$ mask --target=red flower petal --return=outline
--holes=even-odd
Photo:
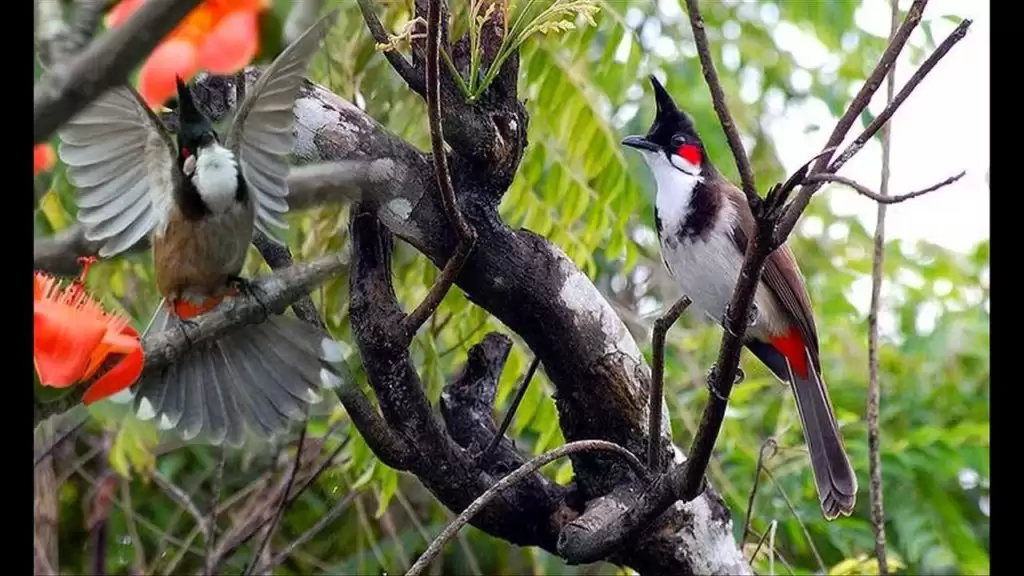
[[[83,404],[87,406],[97,401],[113,395],[132,385],[142,373],[144,361],[143,351],[137,340],[135,349],[115,365],[86,390],[83,396]]]
[[[157,47],[146,61],[139,73],[139,90],[140,94],[149,106],[154,107],[161,105],[176,92],[175,76],[181,76],[186,83],[198,70],[195,47],[190,43],[179,40],[169,40]]]
[[[258,22],[256,13],[249,11],[234,11],[221,18],[201,46],[199,53],[199,66],[213,74],[231,74],[240,70],[250,63],[255,56],[259,48]]]
[[[52,145],[45,143],[35,145],[34,150],[34,173],[37,174],[51,170],[55,163],[56,159]]]
[[[63,303],[49,300],[35,301],[34,314],[34,362],[42,386],[61,388],[69,387],[79,381],[90,363],[93,352],[102,340],[107,328],[105,323],[89,316],[76,314],[76,309]]]

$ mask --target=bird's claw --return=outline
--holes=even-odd
[[[187,328],[194,330],[192,331],[198,330],[199,326],[197,322],[193,319],[179,318],[179,322],[178,327],[182,334],[189,348],[193,346],[193,339],[189,336]]]
[[[723,402],[727,402],[727,398],[719,391],[717,382],[718,380],[718,369],[717,365],[713,365],[708,371],[706,377],[706,385],[711,395]],[[737,367],[734,379],[734,385],[741,383],[745,377],[743,370],[739,367]]]
[[[747,328],[752,327],[756,325],[759,319],[759,309],[755,303],[752,303],[748,312],[747,319]],[[728,334],[734,337],[739,337],[736,333],[729,328],[728,323],[729,325],[728,319],[731,314],[731,309],[729,305],[726,305],[725,312],[723,318],[723,327]]]
[[[256,301],[263,311],[265,318],[270,316],[269,308],[261,299],[256,288],[250,280],[237,276],[229,277],[229,282],[233,288],[237,290],[246,297]]]

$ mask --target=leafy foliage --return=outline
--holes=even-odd
[[[657,73],[702,129],[711,158],[732,179],[739,180],[701,75],[686,16],[675,3],[636,0],[556,2],[567,10],[544,20],[541,9],[551,4],[526,0],[515,4],[507,50],[521,50],[520,96],[528,101],[530,146],[500,210],[505,221],[545,236],[563,249],[609,298],[648,354],[652,319],[677,296],[661,268],[653,233],[653,190],[646,170],[617,144],[624,133],[644,132],[654,113],[645,74]],[[987,279],[989,242],[964,255],[932,244],[891,241],[886,246],[884,310],[893,320],[882,340],[882,452],[891,568],[910,573],[987,573],[989,569],[988,486],[989,319]],[[745,550],[751,554],[762,534],[775,534],[759,547],[755,571],[877,574],[868,515],[867,435],[864,411],[867,379],[866,315],[853,290],[871,274],[871,233],[855,218],[833,214],[821,197],[812,204],[790,244],[800,260],[819,321],[823,366],[861,488],[853,518],[822,522],[792,396],[762,367],[745,356],[746,382],[735,389],[709,472],[732,510],[738,540],[761,444],[770,436],[780,444],[760,482]],[[704,2],[708,33],[739,128],[751,140],[754,169],[762,189],[786,175],[762,125],[781,112],[770,102],[822,101],[837,115],[880,54],[886,40],[861,31],[853,21],[858,2]],[[141,556],[131,531],[138,532],[150,572],[197,571],[206,552],[194,518],[146,476],[154,466],[206,511],[213,505],[218,450],[153,443],[155,430],[112,409],[92,410],[97,426],[58,450],[61,569],[86,571],[84,510],[90,510],[94,482],[109,465],[124,479],[130,501],[110,508],[108,570],[124,574]],[[391,573],[405,570],[450,517],[415,480],[379,464],[335,401],[330,412],[310,421],[309,434],[324,439],[323,455],[351,437],[341,456],[287,512],[276,543],[297,539],[347,494],[357,494],[349,507],[276,569],[276,573]],[[343,13],[314,66],[314,78],[360,106],[394,132],[426,150],[428,138],[423,102],[402,86],[366,31],[355,3],[336,1]],[[686,314],[669,335],[665,392],[676,443],[688,446],[707,393],[701,382],[717,351],[721,330]],[[468,351],[488,330],[508,331],[456,289],[448,295],[411,350],[433,402]],[[540,550],[519,549],[468,527],[443,556],[444,573],[583,573]],[[89,285],[109,306],[124,308],[142,330],[157,302],[149,254],[135,254],[94,266]],[[245,516],[280,448],[292,459],[294,445],[228,454],[219,494],[231,505],[219,515],[221,531]],[[538,454],[563,442],[549,383],[539,371],[509,431],[525,454]],[[346,205],[293,214],[290,244],[298,260],[348,248]],[[74,195],[60,166],[45,178],[35,220],[37,237],[69,226],[75,215]],[[398,243],[393,269],[400,300],[409,309],[424,296],[438,271],[412,248]],[[343,274],[313,294],[335,336],[353,343],[348,311],[348,276]],[[829,63],[804,69],[798,56],[779,44],[773,31],[783,25],[797,27],[830,52]],[[517,340],[501,380],[496,418],[502,413],[532,354]],[[453,2],[454,34],[476,34],[492,3]],[[395,2],[381,12],[386,28],[398,32],[411,18],[411,2]],[[479,68],[463,78],[470,95],[486,89],[490,69]],[[229,558],[222,570],[239,572],[252,553],[254,539]],[[570,463],[545,469],[560,482],[571,478]],[[282,22],[291,2],[276,2],[273,21]],[[357,353],[351,355],[352,369],[365,387]],[[254,252],[246,273],[266,268]],[[617,573],[604,565],[586,572]],[[337,422],[339,433],[322,437]]]

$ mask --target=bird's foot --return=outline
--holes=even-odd
[[[194,341],[189,335],[188,328],[196,332],[199,328],[198,322],[189,318],[179,318],[178,327],[189,347],[193,346]]]
[[[755,326],[759,319],[759,309],[755,303],[752,303],[747,316],[747,327],[749,328]],[[727,304],[725,309],[722,323],[724,328],[727,333],[734,337],[738,337],[736,333],[731,330],[728,326],[728,318],[730,317],[731,307]]]
[[[710,394],[722,402],[726,402],[727,398],[721,393],[718,387],[718,369],[717,365],[713,365],[708,371],[706,377],[706,384]],[[743,370],[737,366],[734,381],[734,385],[741,383],[745,377]]]
[[[269,317],[270,313],[269,308],[258,295],[258,290],[250,280],[237,276],[231,276],[228,283],[235,289],[248,298],[256,301],[260,305],[265,317]]]

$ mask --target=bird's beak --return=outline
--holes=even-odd
[[[162,105],[160,105],[157,109],[156,111],[160,114],[167,114],[172,112],[173,110],[172,109]]]
[[[621,141],[621,144],[630,147],[643,151],[651,151],[653,152],[659,150],[658,146],[643,136],[632,135],[625,138]]]

